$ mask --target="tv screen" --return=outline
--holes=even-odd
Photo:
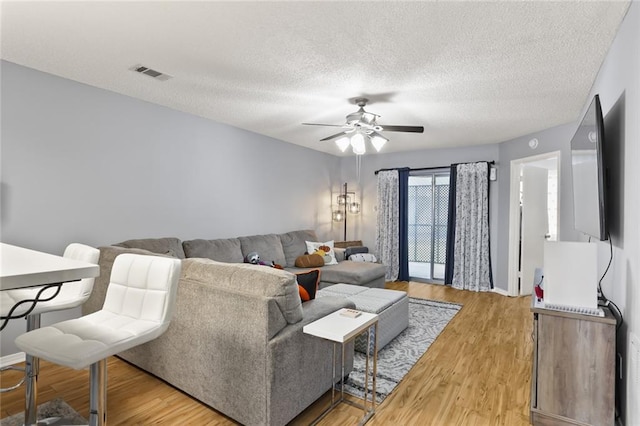
[[[608,233],[606,215],[606,171],[604,157],[604,124],[599,96],[595,95],[576,131],[571,141],[571,153],[574,207],[574,222],[576,230],[603,241],[608,238]]]

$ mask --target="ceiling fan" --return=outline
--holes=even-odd
[[[337,125],[331,124],[307,123],[301,123],[304,125],[339,127],[345,129],[339,133],[329,136],[320,140],[321,141],[336,139],[336,143],[343,153],[351,144],[354,153],[358,155],[366,153],[365,140],[369,139],[376,150],[379,152],[382,147],[388,140],[381,132],[391,131],[396,132],[424,133],[424,126],[418,126],[384,125],[378,124],[376,119],[381,116],[365,111],[364,108],[369,100],[366,98],[357,98],[354,103],[359,106],[359,110],[346,116],[346,123]]]

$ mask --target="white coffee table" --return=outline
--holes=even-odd
[[[341,401],[363,409],[364,414],[358,425],[364,425],[375,413],[375,406],[377,363],[377,334],[378,315],[361,311],[356,318],[345,316],[345,311],[354,311],[344,308],[302,327],[304,333],[333,342],[332,374],[331,383],[331,405],[311,424],[314,425],[327,415]],[[365,370],[364,399],[362,406],[344,398],[344,379],[345,345],[364,332],[368,335]],[[336,366],[336,348],[339,343],[341,347],[341,370],[339,379],[340,383],[340,398],[335,400]],[[368,402],[368,383],[370,359],[373,355],[372,368],[373,368],[371,401],[370,408]],[[374,343],[372,347],[370,343],[373,328]]]

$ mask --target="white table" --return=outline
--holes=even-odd
[[[99,273],[99,266],[85,262],[23,248],[3,243],[0,243],[0,291],[22,288],[42,286],[59,288],[62,284],[86,278],[97,277]],[[39,359],[27,354],[25,368],[26,384],[25,407],[25,425],[34,424],[36,417],[36,403],[37,399],[36,390],[37,376],[39,372]],[[7,317],[2,317],[2,324],[0,330],[4,329],[9,320],[29,315],[32,309],[14,318],[10,313]],[[34,306],[38,302],[37,298],[29,302]]]
[[[85,278],[95,277],[99,276],[99,266],[76,260],[2,243],[0,243],[0,290],[5,290],[74,281]]]
[[[377,361],[377,334],[378,315],[359,311],[360,315],[354,318],[344,315],[345,311],[355,311],[344,308],[302,327],[304,333],[333,342],[332,376],[331,383],[332,394],[330,406],[311,424],[316,424],[330,412],[339,402],[345,402],[363,409],[364,414],[358,425],[364,425],[375,413]],[[344,379],[345,345],[364,332],[368,332],[364,389],[364,400],[362,406],[344,398]],[[335,400],[336,366],[336,347],[339,343],[341,347],[340,399]],[[373,351],[373,360],[372,365],[373,369],[372,380],[371,407],[368,407],[368,388],[369,366]],[[373,328],[374,341],[373,349],[371,343],[371,328]]]
[[[99,266],[85,262],[2,243],[0,243],[0,291],[31,287],[46,286],[46,288],[56,287],[59,289],[63,283],[75,281],[85,278],[95,277],[99,275]],[[33,304],[26,312],[15,316],[10,313],[1,317],[0,331],[5,328],[9,320],[28,316],[40,298],[35,299],[26,302]]]

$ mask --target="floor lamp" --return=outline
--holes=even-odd
[[[333,220],[338,222],[343,221],[344,223],[344,241],[347,241],[347,218],[348,214],[358,214],[360,211],[360,204],[356,200],[356,196],[355,192],[349,192],[347,184],[345,181],[342,192],[338,195],[337,200],[338,208],[332,213]]]

